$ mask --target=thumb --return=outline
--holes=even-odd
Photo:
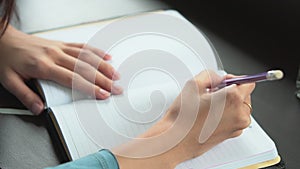
[[[7,74],[7,80],[3,81],[2,82],[3,87],[5,88],[14,95],[31,111],[36,115],[40,114],[44,108],[44,105],[42,101],[39,96],[35,93],[27,86],[19,75],[12,71]]]

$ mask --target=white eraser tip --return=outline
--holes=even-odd
[[[272,77],[275,79],[282,79],[284,75],[282,71],[280,70],[271,70],[273,71],[268,71],[268,74],[272,74]]]

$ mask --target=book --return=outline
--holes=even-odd
[[[147,23],[151,23],[149,18],[157,17],[156,13],[174,17],[182,21],[183,25],[188,25],[186,32],[192,33],[193,43],[196,44],[196,52],[183,42],[170,36],[159,36],[151,34],[146,34],[127,39],[108,52],[114,57],[111,62],[112,66],[122,68],[121,75],[124,83],[129,81],[131,77],[127,77],[125,73],[130,73],[135,77],[127,87],[122,95],[114,95],[106,100],[95,100],[88,96],[57,84],[51,81],[43,80],[38,80],[38,86],[39,92],[44,99],[48,112],[47,112],[56,135],[61,144],[69,160],[74,160],[95,152],[102,148],[111,149],[135,137],[144,132],[158,121],[165,111],[180,92],[185,81],[207,68],[223,73],[220,69],[219,61],[213,47],[203,33],[197,29],[186,19],[179,12],[171,10],[153,12],[138,14],[126,18],[122,20],[127,23],[134,23],[138,20],[142,20]],[[175,168],[179,169],[220,168],[264,167],[278,163],[280,160],[275,143],[260,126],[252,116],[251,125],[245,130],[241,136],[227,140],[221,143],[202,155],[193,159],[180,164]],[[93,42],[98,31],[113,22],[115,20],[108,20],[99,22],[70,27],[56,30],[38,33],[37,36],[49,39],[58,40],[69,42]],[[160,60],[160,66],[165,66],[175,62],[189,72],[184,76],[175,79],[166,72],[158,69],[142,69],[142,71],[132,73],[132,66],[137,65],[141,65],[139,68],[155,59],[159,59],[168,54],[171,54],[169,58]],[[155,25],[155,27],[171,27],[173,32],[180,34],[180,26],[175,24],[179,22],[170,22],[169,25]],[[136,60],[129,62],[135,64],[123,65],[125,61],[131,60],[127,57],[134,55]],[[145,113],[132,113],[138,110],[140,112],[161,112],[153,116],[149,116]],[[177,59],[172,62],[169,59],[175,54]],[[136,52],[142,50],[146,51],[152,49],[150,53]],[[136,58],[144,56],[142,60]]]

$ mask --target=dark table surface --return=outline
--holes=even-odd
[[[300,99],[297,99],[295,95],[296,87],[295,83],[300,61],[299,47],[300,31],[299,20],[300,22],[300,1],[252,1],[248,0],[240,1],[177,1],[171,0],[166,2],[173,8],[179,11],[186,17],[206,33],[218,52],[224,68],[227,72],[237,74],[249,74],[262,72],[267,70],[280,68],[284,71],[285,77],[283,80],[271,82],[263,82],[258,84],[252,96],[253,112],[254,117],[272,138],[278,147],[279,152],[289,169],[295,169],[300,168]]]

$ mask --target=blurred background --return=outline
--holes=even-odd
[[[246,0],[240,1],[236,0],[218,1],[198,1],[192,0],[184,3],[178,0],[166,0],[167,4],[176,9],[193,22],[206,29],[217,36],[255,58],[265,65],[266,69],[275,68],[280,68],[284,70],[286,74],[285,77],[295,81],[300,59],[299,51],[300,29],[300,2],[295,0],[288,0],[280,1],[268,0],[260,1]]]

